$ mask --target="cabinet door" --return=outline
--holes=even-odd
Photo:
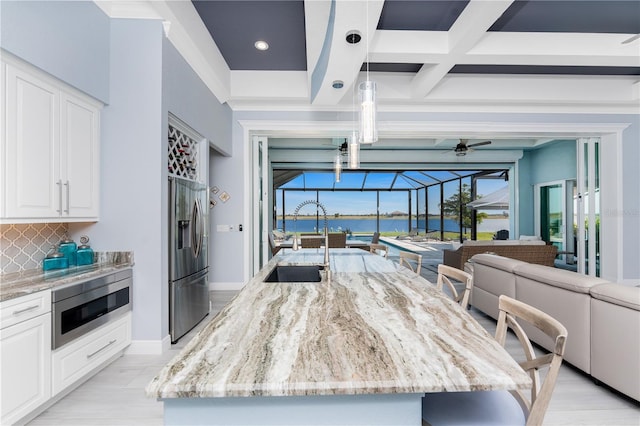
[[[5,183],[5,217],[20,218],[56,217],[60,215],[62,183],[59,179],[59,160],[58,156],[59,134],[59,90],[55,87],[29,73],[15,67],[11,64],[7,64],[6,99],[6,132],[5,164],[6,168]]]
[[[99,157],[98,153],[99,123],[99,113],[97,107],[79,98],[62,91],[61,98],[61,177],[63,184],[63,217],[76,218],[97,218],[98,214],[99,194]]]
[[[0,424],[13,424],[48,400],[51,395],[51,317],[48,313],[0,330],[0,369],[1,373],[0,402],[1,411]]]

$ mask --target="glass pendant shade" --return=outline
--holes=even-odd
[[[358,134],[354,131],[350,139],[348,147],[348,165],[349,169],[358,169],[360,166],[360,147],[358,141]]]
[[[335,178],[335,182],[339,184],[341,177],[342,165],[341,154],[339,150],[336,156],[334,166]]]
[[[376,118],[376,83],[372,81],[364,81],[359,86],[359,95],[361,104],[360,111],[360,116],[359,125],[360,123],[359,140],[360,143],[369,144],[376,142],[378,138]]]

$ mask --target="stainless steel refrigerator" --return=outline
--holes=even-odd
[[[172,344],[177,341],[201,321],[209,313],[208,262],[207,250],[208,244],[208,189],[206,185],[176,177],[169,177],[169,289],[170,293],[169,302],[169,328]]]

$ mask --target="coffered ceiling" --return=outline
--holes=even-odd
[[[180,1],[95,1],[111,17],[138,17],[163,19],[167,36],[219,100],[236,110],[337,112],[347,122],[355,109],[358,83],[368,78],[377,83],[379,112],[446,112],[640,113],[640,2],[636,0],[367,0],[257,0],[184,0]],[[477,150],[530,149],[560,139],[563,135],[530,134],[526,135],[461,132],[414,132],[406,136],[396,129],[393,135],[382,133],[383,141],[371,150],[425,149],[452,150],[462,137],[474,143],[491,137],[494,142]],[[279,134],[270,143],[275,149],[336,148],[335,135],[305,135],[302,142],[297,134]],[[361,37],[359,44],[348,43],[345,37],[356,31]],[[269,49],[261,52],[253,46],[258,39],[268,42]],[[334,88],[336,81],[342,82],[342,88]]]
[[[640,3],[636,0],[386,0],[294,0],[272,1],[183,0],[175,1],[96,1],[111,16],[152,15],[165,21],[168,36],[221,101],[237,109],[352,110],[355,85],[366,78],[367,64],[370,78],[377,83],[379,107],[381,111],[526,110],[536,107],[563,111],[638,112],[640,86]],[[354,30],[363,37],[359,44],[348,44],[346,35]],[[253,46],[256,40],[268,41],[270,48],[260,52]],[[342,89],[334,89],[333,82],[343,81]]]
[[[596,0],[467,1],[342,0],[330,1],[211,1],[193,0],[193,4],[232,73],[230,104],[240,107],[262,102],[322,107],[349,106],[353,104],[354,84],[364,79],[368,68],[371,80],[377,81],[380,109],[450,104],[479,103],[510,105],[526,102],[555,104],[590,103],[611,107],[638,104],[633,88],[640,76],[640,40],[631,40],[640,30],[640,2]],[[346,42],[346,35],[355,31],[363,37],[356,45]],[[256,40],[266,40],[271,47],[266,52],[253,48]],[[344,82],[340,90],[332,86],[336,81]]]

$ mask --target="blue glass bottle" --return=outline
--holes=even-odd
[[[59,252],[56,246],[53,246],[50,252],[48,253],[43,261],[43,271],[46,271],[58,269],[63,269],[68,267],[68,259],[63,254]]]
[[[94,252],[88,244],[89,240],[88,236],[82,236],[80,239],[81,244],[77,250],[77,265],[80,266],[87,265],[91,265],[94,261]]]
[[[59,252],[63,254],[68,260],[68,266],[77,266],[77,245],[71,238],[65,237],[61,242],[59,246]]]

